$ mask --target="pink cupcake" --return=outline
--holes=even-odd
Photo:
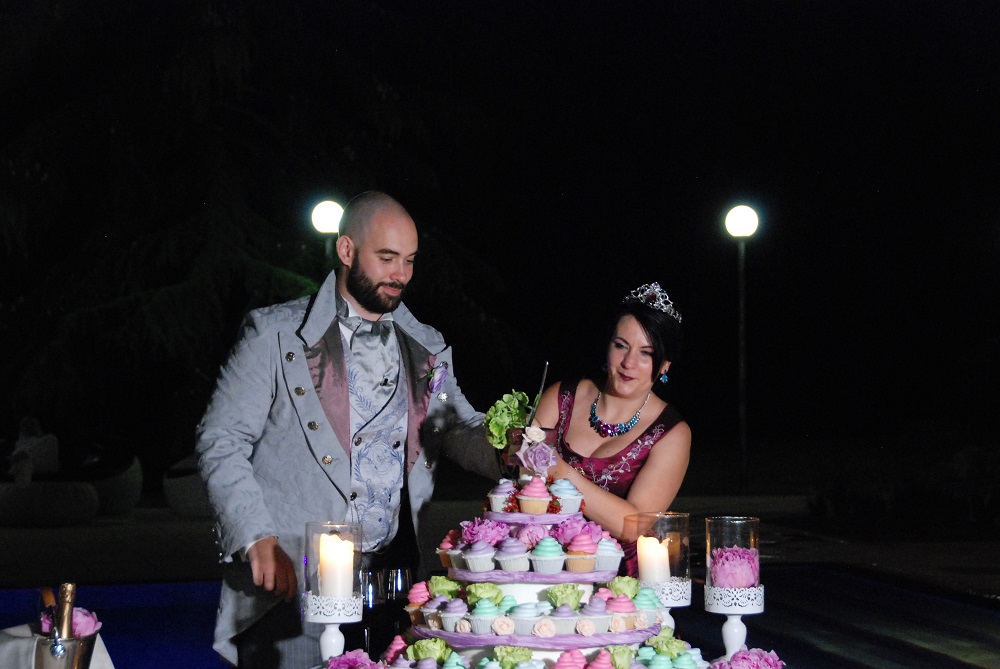
[[[566,550],[567,554],[567,558],[565,564],[565,570],[573,572],[591,572],[595,570],[597,545],[589,533],[581,532],[572,539]]]
[[[545,485],[544,480],[539,477],[533,477],[517,496],[518,501],[521,512],[526,514],[539,515],[546,513],[551,499],[551,496]]]

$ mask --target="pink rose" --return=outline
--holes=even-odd
[[[514,634],[515,624],[512,618],[505,616],[501,616],[495,619],[491,627],[494,633],[501,636]]]
[[[543,618],[534,624],[532,630],[532,634],[539,637],[546,638],[554,636],[556,632],[555,624],[550,618]]]
[[[596,631],[596,627],[593,621],[581,619],[577,622],[576,631],[581,635],[587,637],[592,636]]]
[[[587,521],[580,517],[571,517],[563,521],[553,528],[551,535],[561,544],[565,546],[569,544],[578,534],[587,533],[595,543],[599,542],[602,537],[603,531],[601,527],[595,523]]]
[[[433,616],[425,618],[425,623],[428,628],[432,630],[438,630],[442,629],[442,624],[440,618],[437,616]]]
[[[465,618],[461,618],[456,624],[455,631],[461,633],[471,633],[472,630],[471,621]]]
[[[744,645],[733,654],[729,661],[721,660],[711,663],[711,669],[782,669],[786,664],[772,651],[765,653],[761,648],[749,649]]]
[[[543,443],[531,442],[526,438],[522,443],[521,449],[517,452],[517,456],[523,466],[530,471],[544,477],[549,469],[556,464],[556,458],[555,449],[551,446]]]
[[[462,537],[466,543],[472,544],[478,541],[483,541],[494,546],[504,539],[510,536],[510,527],[505,523],[482,518],[477,518],[472,521],[462,521],[460,525],[462,529]]]
[[[72,631],[73,638],[78,638],[88,636],[100,630],[101,624],[98,620],[96,615],[85,609],[76,606],[73,610]],[[50,634],[52,627],[52,619],[50,614],[47,612],[41,616],[41,630],[43,634]]]
[[[726,548],[719,548],[712,550],[710,571],[712,586],[720,588],[745,588],[756,587],[759,583],[759,556],[756,549],[733,546]]]
[[[649,626],[647,616],[645,612],[638,612],[634,614],[633,620],[634,622],[634,627],[637,629],[643,629]]]
[[[549,532],[545,527],[539,524],[525,524],[516,532],[516,538],[526,545],[529,549],[534,548],[537,543],[543,538],[549,536]]]
[[[359,649],[346,652],[342,655],[331,658],[326,666],[326,669],[376,669],[379,665],[375,661],[371,660],[365,651]]]

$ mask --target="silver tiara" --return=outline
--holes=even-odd
[[[682,316],[675,308],[667,293],[665,293],[656,281],[650,284],[645,284],[634,290],[627,296],[623,299],[623,303],[637,302],[649,307],[663,312],[676,319],[679,324],[682,320]]]

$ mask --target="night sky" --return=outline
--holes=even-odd
[[[225,243],[261,262],[316,281],[322,278],[322,244],[307,225],[313,201],[383,188],[408,206],[424,236],[411,305],[453,343],[462,387],[481,409],[511,386],[534,393],[545,359],[553,381],[599,366],[607,310],[641,282],[660,281],[684,315],[685,346],[671,379],[673,397],[693,425],[696,448],[735,449],[737,392],[737,255],[722,218],[735,203],[754,205],[762,222],[746,253],[750,441],[759,449],[794,444],[958,433],[955,443],[997,449],[1000,396],[1000,226],[996,218],[1000,170],[1000,5],[990,2],[390,2],[189,2],[154,8],[121,0],[102,4],[26,2],[0,12],[3,65],[0,149],[5,171],[1,335],[8,351],[48,352],[48,363],[14,360],[4,372],[4,435],[11,438],[19,414],[29,410],[65,426],[68,388],[91,388],[98,369],[107,392],[131,395],[136,407],[111,398],[92,406],[93,422],[133,430],[172,424],[168,456],[179,456],[242,311],[293,291],[201,280],[199,298],[181,300],[191,319],[156,319],[139,306],[115,311],[122,301],[172,309],[163,292],[197,274],[189,260],[207,247],[228,258]],[[54,353],[92,338],[119,353],[67,370]],[[74,330],[108,312],[124,324]],[[58,379],[62,395],[39,388]]]

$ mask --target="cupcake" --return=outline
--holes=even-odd
[[[451,556],[451,552],[461,540],[461,535],[459,530],[453,529],[448,532],[437,548],[436,552],[441,562],[442,567],[447,569],[453,566]]]
[[[462,555],[466,564],[466,569],[477,572],[493,571],[494,565],[493,558],[496,551],[489,543],[480,540],[475,542],[464,551]]]
[[[517,496],[521,513],[538,515],[546,513],[551,499],[551,496],[546,487],[543,479],[539,477],[533,477]]]
[[[636,608],[633,600],[623,593],[608,600],[606,609],[612,614],[612,618],[609,631],[618,632],[634,629]]]
[[[442,669],[466,669],[466,665],[459,654],[453,650],[451,653],[441,666]]]
[[[567,548],[567,556],[565,567],[567,571],[576,572],[593,572],[596,564],[596,555],[597,545],[589,533],[582,532],[574,536]]]
[[[597,544],[595,569],[599,571],[618,571],[621,561],[624,556],[624,552],[619,543],[614,539],[609,536],[605,536]]]
[[[672,669],[698,669],[698,663],[692,655],[685,650],[672,660]]]
[[[505,595],[498,604],[498,608],[500,609],[502,615],[507,615],[511,610],[517,606],[518,602],[512,595]]]
[[[671,669],[673,665],[671,660],[668,655],[657,654],[652,657],[648,665],[647,664],[648,669]]]
[[[538,609],[537,602],[520,603],[513,609],[508,614],[515,624],[515,634],[522,635],[530,635],[536,622],[541,619]]]
[[[552,537],[545,537],[539,541],[531,552],[530,561],[535,572],[546,574],[554,574],[562,571],[566,558],[566,556],[560,544]]]
[[[439,613],[442,627],[445,631],[454,632],[457,622],[468,613],[468,605],[463,599],[456,598],[448,601]]]
[[[395,635],[384,654],[384,661],[391,664],[395,662],[400,656],[404,656],[405,661],[405,652],[408,645],[401,635]],[[410,666],[410,662],[407,662],[406,667]]]
[[[408,659],[404,652],[396,656],[389,665],[392,669],[412,669],[414,662]]]
[[[570,649],[562,652],[558,657],[552,669],[583,669],[586,664],[586,659],[581,650],[577,649]]]
[[[549,490],[552,495],[559,503],[559,514],[566,515],[576,513],[580,510],[580,507],[583,500],[583,496],[572,482],[568,479],[563,478],[555,480]]]
[[[495,558],[502,570],[510,572],[525,572],[529,570],[530,566],[527,546],[519,540],[512,537],[508,537],[502,541],[497,546]]]
[[[466,569],[467,567],[463,554],[468,545],[460,541],[455,543],[454,547],[447,551],[447,555],[449,556],[453,568],[458,569]]]
[[[421,609],[424,620],[424,624],[433,629],[440,629],[441,625],[440,610],[450,599],[444,595],[437,595],[425,603]]]
[[[420,581],[412,586],[409,591],[407,596],[408,602],[404,607],[410,618],[413,625],[423,624],[424,620],[421,609],[431,596],[426,581]]]
[[[513,482],[508,479],[500,479],[497,485],[489,492],[488,497],[490,507],[493,512],[505,512],[509,501],[512,494],[516,492],[516,488]]]
[[[595,628],[595,633],[604,633],[608,631],[612,615],[607,609],[607,604],[605,600],[599,597],[591,597],[587,603],[580,610],[580,619],[589,621],[593,623]]]
[[[579,615],[569,604],[562,604],[548,614],[549,618],[553,620],[557,634],[561,635],[574,633]]]
[[[491,626],[493,622],[500,614],[498,607],[492,600],[486,599],[480,599],[476,604],[469,616],[472,627],[472,633],[477,634],[492,634]]]
[[[637,618],[636,628],[643,628],[648,627],[662,620],[663,605],[657,596],[653,588],[645,587],[639,589],[634,600],[634,604],[637,610],[637,615],[642,613],[644,619],[640,622]]]
[[[612,669],[613,665],[611,661],[611,657],[610,652],[606,649],[601,649],[596,658],[587,665],[586,664],[586,669]]]

